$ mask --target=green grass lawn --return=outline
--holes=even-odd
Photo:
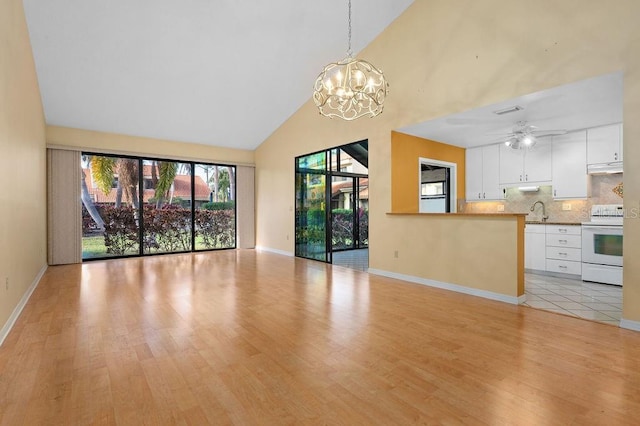
[[[82,237],[82,259],[88,259],[110,257],[115,255],[108,253],[104,242],[104,238],[101,234],[97,236]],[[196,238],[196,250],[203,250],[210,249],[202,242],[202,237],[198,236]],[[130,250],[124,254],[136,255],[138,254],[138,250],[136,246],[135,250]],[[151,253],[159,253],[160,251],[153,249]]]
[[[99,257],[104,257],[110,255],[106,252],[106,248],[104,244],[104,236],[93,236],[89,237],[82,237],[82,259],[89,259]]]

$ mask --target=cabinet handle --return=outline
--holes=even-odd
[[[483,198],[481,197],[481,193],[478,193],[478,199],[479,199]]]
[[[559,243],[561,243],[566,244],[567,242],[567,240],[563,239],[559,240],[558,239]]]
[[[559,227],[558,232],[563,233],[567,233],[567,229],[565,228],[560,228]]]
[[[525,177],[525,181],[528,181],[528,174],[526,174]]]
[[[567,253],[559,252],[558,254],[561,256],[567,256],[568,254]]]
[[[484,193],[483,192],[483,197],[481,198],[485,199],[486,198],[486,194]]]
[[[567,266],[561,265],[557,266],[561,269],[567,269]]]
[[[520,175],[519,178],[520,181],[524,180],[522,179],[522,175]]]
[[[616,153],[618,152],[614,153],[614,159],[617,160],[618,160],[618,153]]]
[[[557,192],[554,188],[554,194],[553,192],[554,196],[554,198],[557,194]]]

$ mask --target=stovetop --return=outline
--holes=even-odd
[[[616,225],[623,226],[624,210],[622,204],[611,204],[609,205],[594,205],[591,207],[590,222],[583,223],[583,225]]]

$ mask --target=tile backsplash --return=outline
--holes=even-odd
[[[589,220],[590,207],[595,204],[622,204],[623,200],[613,189],[623,182],[623,174],[611,174],[609,175],[593,175],[589,177],[591,186],[591,196],[585,200],[553,200],[552,186],[540,186],[539,192],[522,192],[515,188],[507,188],[505,199],[501,201],[461,203],[460,210],[465,213],[498,213],[500,206],[504,206],[504,213],[528,213],[526,220],[542,220],[542,209],[537,205],[534,212],[530,212],[530,208],[537,200],[545,203],[548,221],[557,222],[581,222]],[[570,207],[570,210],[564,210],[563,207]]]

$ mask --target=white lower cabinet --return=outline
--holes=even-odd
[[[546,271],[549,272],[581,275],[581,226],[577,225],[546,225]]]
[[[545,238],[545,225],[531,224],[526,224],[525,229],[525,269],[534,270],[546,270],[546,262],[545,249],[546,245]]]
[[[581,229],[579,225],[525,224],[525,269],[533,271],[539,271],[577,275],[581,275]]]

